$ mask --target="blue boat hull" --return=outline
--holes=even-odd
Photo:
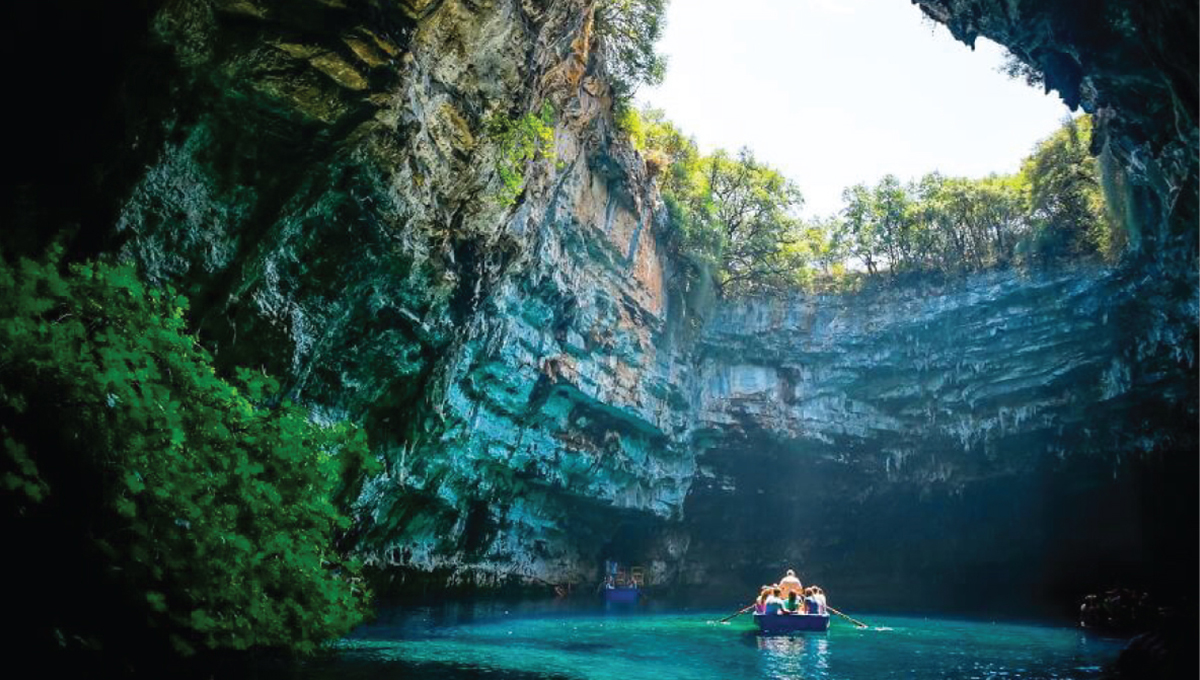
[[[814,614],[772,614],[768,615],[754,614],[754,621],[762,633],[773,634],[785,634],[799,632],[824,632],[828,630],[830,617],[826,615]]]
[[[605,588],[605,599],[607,603],[622,604],[635,604],[639,601],[640,592],[640,588],[613,587],[615,588]]]

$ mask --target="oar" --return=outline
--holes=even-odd
[[[853,618],[830,606],[826,605],[826,609],[846,619],[860,628],[869,628],[868,625],[858,620]]]
[[[723,623],[732,619],[748,611],[754,607],[754,603],[751,604],[736,612],[718,621],[718,623]]]

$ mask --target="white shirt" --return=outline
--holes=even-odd
[[[812,596],[818,604],[819,608],[819,613],[824,614],[826,613],[827,604],[826,603],[826,596],[822,593],[816,593]]]
[[[795,592],[801,596],[803,589],[801,581],[796,576],[786,576],[780,581],[779,586],[784,596],[791,592]]]

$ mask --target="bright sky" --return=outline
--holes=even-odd
[[[738,149],[744,145],[798,183],[806,199],[804,214],[827,215],[840,209],[842,188],[860,182],[873,183],[889,172],[905,180],[936,170],[948,175],[983,176],[993,172],[1014,172],[1036,142],[1054,131],[1069,112],[1054,93],[1048,95],[997,72],[1004,51],[981,37],[974,51],[953,39],[946,28],[923,21],[919,8],[904,0],[673,0],[660,50],[669,56],[668,75],[660,88],[643,88],[637,99],[661,109],[707,152],[717,148]]]

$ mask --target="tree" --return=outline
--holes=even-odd
[[[718,151],[701,162],[712,207],[708,216],[722,239],[720,276],[718,282],[723,293],[761,292],[785,288],[793,281],[799,264],[797,250],[787,247],[797,242],[800,223],[795,214],[804,201],[797,186],[777,171],[759,162],[748,149],[742,149],[735,158],[724,151]]]
[[[19,587],[5,604],[11,617],[20,621],[32,647],[95,649],[142,659],[169,647],[185,655],[200,650],[275,648],[306,652],[348,631],[364,614],[367,595],[357,582],[355,566],[334,549],[335,534],[349,525],[345,513],[363,475],[374,467],[363,433],[350,425],[313,425],[304,411],[280,396],[278,383],[258,372],[242,370],[231,383],[217,376],[210,357],[186,331],[186,301],[168,289],[146,288],[130,265],[76,264],[64,274],[56,253],[43,262],[0,263],[0,482],[0,518],[9,547],[20,554],[8,575]]]
[[[1091,119],[1086,116],[1064,122],[1064,127],[1039,144],[1017,175],[991,175],[978,179],[930,174],[905,185],[889,174],[874,186],[858,184],[843,191],[844,208],[836,239],[845,249],[846,256],[861,263],[872,275],[886,269],[894,276],[904,272],[931,271],[954,275],[1014,264],[1046,263],[1064,257],[1112,256],[1112,249],[1125,242],[1106,206],[1100,183],[1097,160],[1090,155]]]
[[[599,0],[595,11],[596,31],[615,97],[619,105],[630,101],[640,85],[655,85],[661,82],[666,70],[666,58],[655,49],[665,27],[665,15],[669,0]]]
[[[910,264],[912,246],[909,220],[911,208],[908,194],[896,176],[888,174],[874,188],[871,205],[873,209],[880,244],[886,256],[890,272],[894,275]]]
[[[658,178],[660,190],[677,198],[697,195],[703,191],[703,179],[700,167],[701,155],[695,141],[684,133],[665,117],[665,113],[660,109],[645,108],[640,111],[630,107],[619,112],[617,124],[628,136],[635,149],[641,152],[652,172]]]
[[[980,228],[987,231],[989,265],[1000,265],[1010,263],[1017,242],[1026,237],[1028,221],[1026,211],[1029,200],[1027,182],[1019,175],[991,175],[978,182],[980,206]]]
[[[1033,254],[1044,259],[1068,256],[1092,255],[1101,251],[1107,230],[1111,228],[1100,183],[1098,162],[1090,153],[1092,123],[1090,115],[1065,120],[1063,127],[1038,145],[1033,154],[1024,162],[1021,173],[1029,186],[1031,218],[1034,224],[1035,239],[1031,245]]]
[[[1108,223],[1095,160],[1089,156],[1090,118],[1074,119],[1036,148],[1020,173],[979,178],[949,177],[934,172],[909,183],[889,174],[873,185],[857,184],[843,190],[843,210],[831,219],[803,221],[796,215],[803,202],[799,189],[779,172],[758,161],[751,152],[700,154],[695,143],[666,119],[660,110],[623,111],[617,121],[646,160],[652,176],[656,177],[669,213],[667,247],[690,282],[709,276],[723,295],[759,294],[854,283],[845,273],[865,269],[870,277],[886,271],[892,279],[925,272],[951,277],[1002,266],[1047,262],[1062,256],[1089,256],[1125,242]]]
[[[844,190],[842,196],[845,206],[842,211],[841,233],[840,239],[849,255],[862,262],[869,274],[876,275],[882,256],[882,240],[876,218],[875,195],[865,184],[858,184]]]
[[[669,214],[670,229],[668,247],[689,277],[710,276],[722,294],[764,293],[790,289],[809,279],[808,263],[824,246],[809,242],[807,232],[795,214],[804,201],[797,186],[778,171],[757,160],[747,148],[734,155],[722,150],[703,157],[694,142],[666,119],[661,111],[626,109],[618,117],[618,124],[653,169]]]

